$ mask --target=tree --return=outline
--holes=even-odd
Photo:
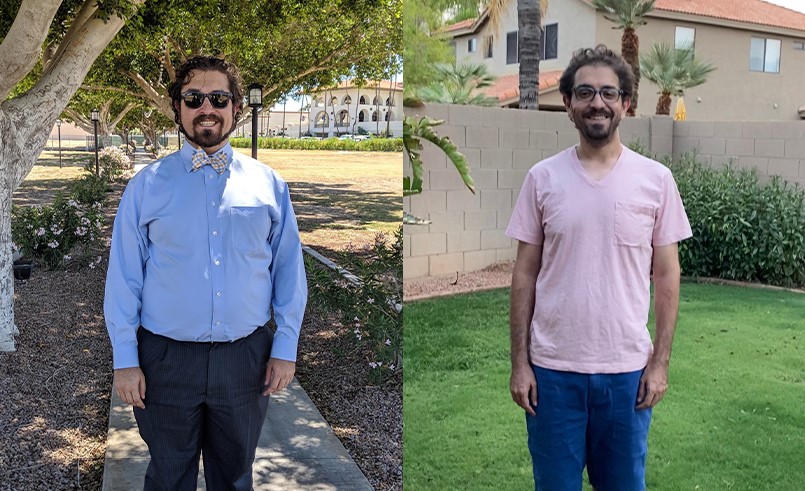
[[[111,0],[99,3],[94,0],[22,0],[18,2],[5,1],[0,12],[0,79],[0,164],[3,178],[0,187],[0,351],[13,351],[15,347],[13,335],[17,332],[13,316],[13,286],[10,218],[12,194],[33,167],[47,140],[50,129],[82,82],[93,62],[124,25],[126,17],[132,14],[144,0]],[[18,5],[18,9],[8,8],[9,4]]]
[[[438,34],[443,25],[442,14],[444,6],[427,0],[405,0],[403,7],[403,59],[405,83],[404,92],[406,98],[416,98],[413,94],[416,89],[427,85],[434,80],[434,67],[440,63],[455,63],[454,54],[446,38]]]
[[[654,8],[654,0],[593,0],[593,4],[597,9],[606,13],[605,18],[617,25],[612,29],[623,29],[621,53],[625,60],[630,64],[635,78],[634,91],[631,97],[631,104],[627,112],[627,116],[635,116],[638,103],[638,92],[641,73],[639,59],[639,39],[636,33],[636,28],[647,23],[641,18]]]
[[[436,81],[414,92],[422,101],[440,103],[491,106],[496,106],[499,102],[497,98],[487,96],[479,90],[490,86],[494,83],[495,78],[484,64],[475,64],[463,63],[458,65],[448,64],[438,64],[434,66]]]
[[[224,56],[238,66],[245,83],[262,83],[264,105],[271,105],[299,85],[330,86],[357,66],[383,71],[388,67],[390,53],[399,53],[402,48],[402,0],[382,0],[370,2],[356,2],[352,0],[336,0],[324,3],[289,0],[209,0],[202,2],[175,1],[169,2],[149,2],[139,12],[99,60],[88,88],[118,91],[141,98],[169,119],[174,117],[166,87],[175,80],[176,67],[192,55],[199,53]],[[245,111],[241,123],[250,120]]]
[[[681,49],[676,49],[668,43],[652,43],[649,53],[640,57],[642,75],[659,86],[659,96],[656,108],[656,115],[670,115],[671,95],[682,95],[684,89],[694,87],[705,83],[709,74],[717,68],[711,63],[696,59],[692,45],[685,46]]]
[[[131,111],[144,104],[141,100],[106,91],[92,92],[80,89],[73,97],[62,113],[64,119],[72,122],[88,133],[94,133],[94,124],[90,117],[90,112],[96,107],[99,111],[98,134],[104,145],[109,145],[111,135],[115,133],[119,124]]]

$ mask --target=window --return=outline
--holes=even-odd
[[[750,53],[750,70],[773,73],[779,73],[780,69],[780,57],[781,41],[776,39],[758,38],[751,38]]]
[[[477,51],[477,39],[475,38],[470,38],[472,39],[468,39],[467,49],[468,53],[472,53]]]
[[[508,64],[513,64],[519,62],[518,41],[518,30],[513,32],[508,32],[506,36],[507,47],[506,62]]]
[[[493,56],[493,37],[491,36],[487,36],[484,38],[485,52],[485,58],[492,58]]]
[[[793,48],[796,50],[801,50],[805,51],[805,41],[794,41],[793,44]]]
[[[675,33],[675,47],[677,50],[687,48],[685,47],[695,48],[695,29],[693,28],[683,27],[677,26]]]
[[[558,59],[558,23],[545,25],[541,32],[541,37],[540,41],[541,49],[541,60]]]

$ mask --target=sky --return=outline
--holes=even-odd
[[[805,13],[805,0],[764,0],[770,3],[776,4],[799,12]]]

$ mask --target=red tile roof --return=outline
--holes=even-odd
[[[497,97],[501,103],[519,96],[519,73],[500,76],[495,81],[494,85],[484,90],[485,94],[491,97]],[[563,70],[554,70],[552,71],[541,71],[539,75],[540,77],[540,92],[558,86]]]
[[[656,0],[653,9],[683,13],[747,23],[805,31],[805,14],[760,0]]]
[[[473,18],[471,19],[467,19],[454,24],[449,25],[444,27],[444,31],[447,32],[458,30],[471,27],[475,22],[478,18]]]

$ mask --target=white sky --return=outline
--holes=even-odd
[[[782,6],[800,12],[805,13],[805,0],[765,0],[766,2],[771,3]]]

